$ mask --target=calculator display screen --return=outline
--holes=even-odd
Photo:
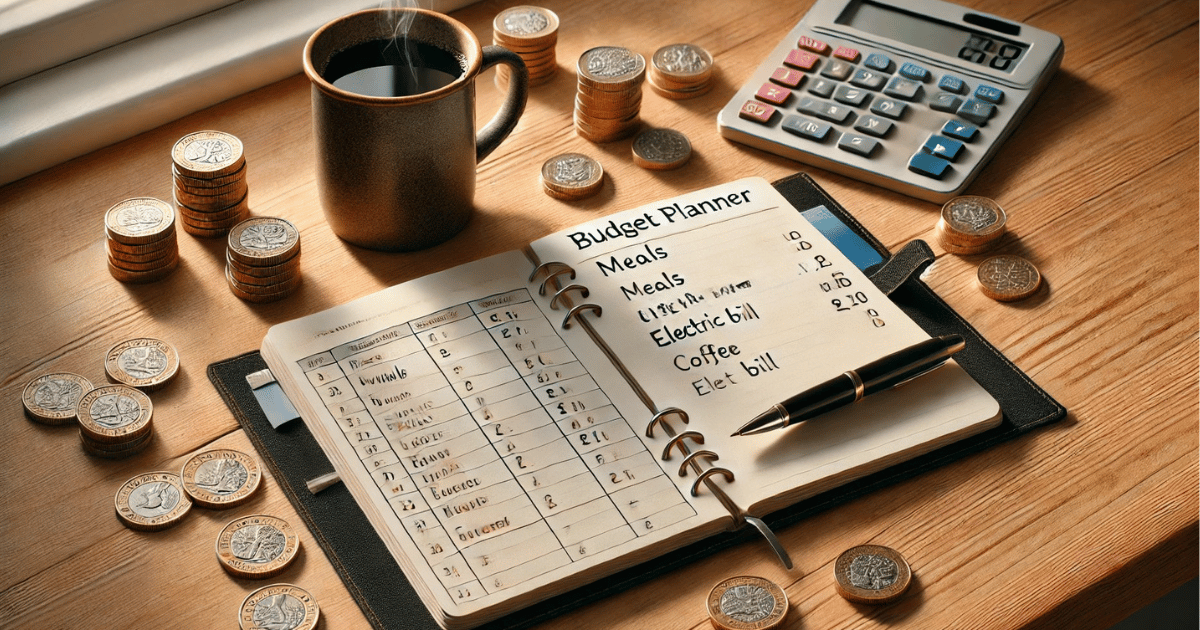
[[[1029,45],[934,19],[868,0],[852,0],[837,19],[836,23],[970,62],[991,69],[1011,73],[1028,50]]]

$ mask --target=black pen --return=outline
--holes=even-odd
[[[929,339],[876,360],[855,370],[851,370],[781,402],[759,415],[731,435],[750,435],[784,428],[861,399],[867,395],[888,389],[939,367],[966,345],[961,335],[954,334]]]

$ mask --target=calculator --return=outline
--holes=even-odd
[[[1064,50],[1062,38],[1046,31],[937,0],[818,0],[717,116],[719,132],[729,139],[918,198],[939,203],[961,194],[1026,114],[1061,62]]]

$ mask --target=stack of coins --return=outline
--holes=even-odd
[[[545,8],[530,6],[518,6],[504,10],[495,17],[493,24],[493,43],[513,51],[525,62],[529,75],[529,86],[533,87],[548,82],[557,71],[556,47],[559,19],[555,13]],[[502,64],[497,67],[496,82],[499,87],[506,85],[511,72],[507,66]]]
[[[184,230],[197,237],[217,237],[225,235],[230,228],[249,217],[248,190],[246,179],[246,162],[241,141],[233,135],[217,131],[201,131],[184,136],[172,148],[174,189],[174,201],[180,212]]]
[[[227,235],[226,278],[232,292],[241,299],[257,303],[269,302],[281,299],[293,293],[300,283],[300,235],[294,225],[285,219],[273,217],[254,217],[238,223]]]
[[[981,253],[991,248],[1004,235],[1007,217],[1003,209],[993,199],[977,196],[960,196],[947,201],[943,206],[936,230],[940,244],[950,253],[962,255]]]
[[[105,214],[106,248],[109,272],[117,281],[129,283],[144,283],[156,281],[167,276],[178,266],[179,254],[174,211],[169,204],[154,198],[142,197],[125,200],[111,207]]]
[[[634,163],[643,168],[651,170],[669,170],[678,168],[689,160],[692,152],[691,143],[683,133],[670,129],[660,128],[646,130],[636,136],[631,147]]]
[[[656,94],[672,100],[680,100],[692,98],[705,94],[711,90],[713,61],[711,54],[701,47],[691,44],[672,44],[658,49],[652,57],[648,80],[652,89]]]
[[[83,395],[95,388],[90,381],[84,377],[76,374],[64,372],[43,375],[30,381],[23,390],[22,399],[26,415],[30,420],[49,425],[61,425],[77,423],[77,406]]]
[[[590,196],[599,191],[603,184],[604,172],[599,162],[585,155],[576,153],[566,153],[551,158],[543,164],[540,177],[544,192],[551,197],[564,200],[576,200]]]
[[[131,456],[144,450],[152,436],[152,421],[153,407],[148,396],[137,389],[124,385],[106,385],[94,389],[83,395],[76,408],[80,429],[80,440],[85,451],[95,456],[113,459]]]
[[[582,137],[593,142],[607,142],[627,137],[635,131],[640,123],[639,116],[642,97],[641,85],[645,78],[646,66],[644,58],[639,54],[622,47],[605,46],[590,49],[581,55],[577,68],[578,86],[575,100],[574,121],[577,133]]]
[[[145,391],[151,391],[161,388],[173,379],[179,369],[179,358],[177,350],[166,342],[151,338],[135,338],[118,343],[107,352],[105,359],[105,370],[109,380]]]

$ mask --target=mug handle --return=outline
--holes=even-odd
[[[522,58],[514,52],[496,45],[489,45],[482,48],[482,64],[480,73],[499,63],[504,63],[511,66],[508,90],[505,100],[491,121],[481,129],[476,138],[476,161],[480,161],[493,152],[512,131],[525,108],[528,94],[528,71]]]

